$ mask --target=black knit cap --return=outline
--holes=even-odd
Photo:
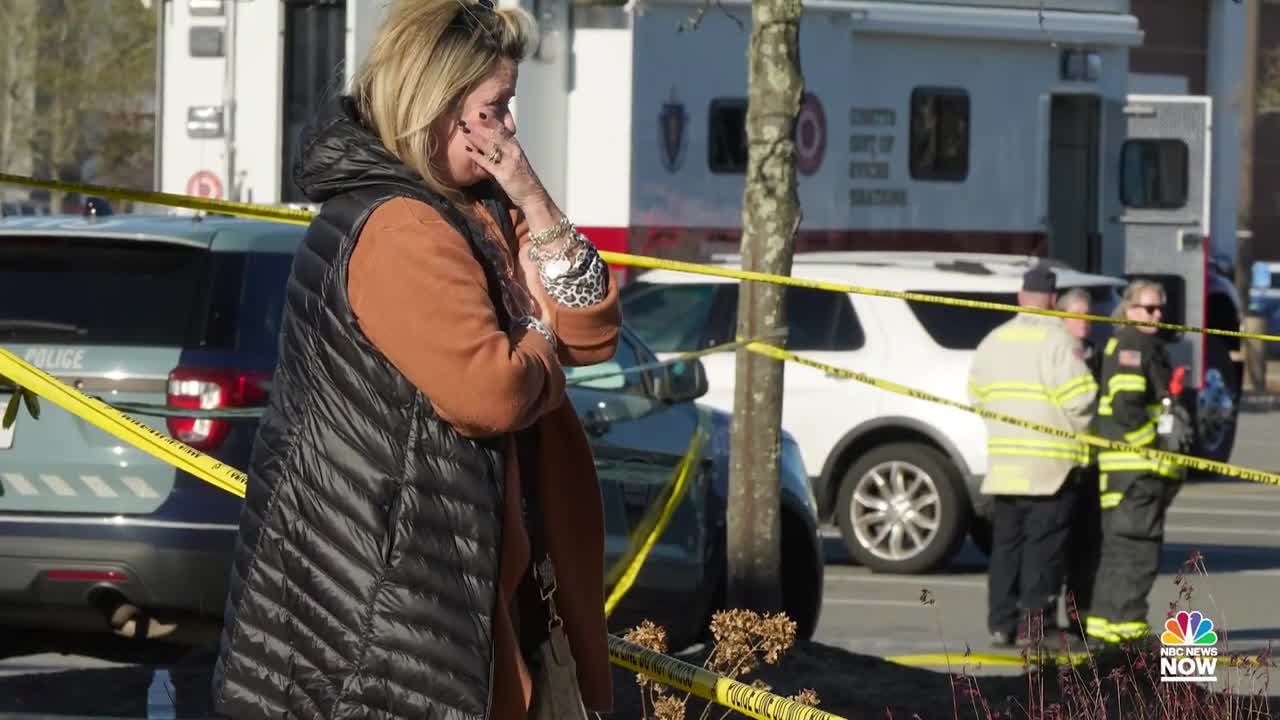
[[[1052,294],[1056,292],[1056,275],[1050,267],[1044,264],[1039,264],[1024,274],[1022,287],[1023,291]]]

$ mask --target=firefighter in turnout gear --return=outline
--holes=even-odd
[[[1056,618],[1077,485],[1075,470],[1089,461],[1089,447],[1081,442],[988,420],[988,470],[981,487],[982,494],[994,496],[992,543],[989,575],[988,626],[993,646],[1014,646],[1020,629],[1031,630],[1024,622],[1044,613],[1050,625]],[[991,332],[976,349],[969,377],[969,396],[972,405],[1080,434],[1089,426],[1098,384],[1082,358],[1080,346],[1059,318],[1020,313]],[[1048,267],[1038,266],[1025,274],[1018,300],[1021,306],[1052,309],[1057,278]]]
[[[1093,601],[1086,623],[1087,634],[1094,641],[1111,644],[1142,640],[1149,634],[1147,597],[1158,574],[1166,511],[1181,485],[1183,468],[1167,461],[1150,459],[1138,453],[1098,449],[1100,502],[1102,511],[1103,543]],[[1096,435],[1140,447],[1154,447],[1183,453],[1190,442],[1190,424],[1170,385],[1176,377],[1165,344],[1154,327],[1119,326],[1103,350],[1099,408],[1095,422]],[[1127,287],[1120,311],[1126,319],[1155,322],[1162,321],[1166,298],[1160,284],[1139,279]]]
[[[1093,595],[1102,539],[1099,491],[1099,479],[1096,461],[1096,448],[1091,448],[1091,462],[1076,470],[1079,483],[1067,554],[1064,606],[1068,620],[1068,631],[1077,635],[1083,632]],[[1063,321],[1069,333],[1080,343],[1084,360],[1096,382],[1101,377],[1101,353],[1089,338],[1090,321],[1078,318],[1065,318]],[[1058,300],[1058,310],[1082,315],[1092,313],[1091,296],[1085,289],[1077,287],[1062,294]]]

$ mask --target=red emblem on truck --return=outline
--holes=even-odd
[[[820,167],[825,153],[826,137],[826,120],[822,104],[815,94],[805,93],[800,104],[795,128],[796,156],[796,166],[799,173],[812,176]]]

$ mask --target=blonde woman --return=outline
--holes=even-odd
[[[391,9],[352,91],[323,110],[304,134],[294,177],[311,200],[323,204],[294,262],[271,403],[255,444],[214,685],[216,710],[229,718],[572,718],[612,708],[604,603],[602,502],[589,444],[566,394],[563,366],[598,363],[613,356],[619,330],[617,291],[595,249],[556,205],[525,158],[509,108],[533,29],[526,14],[468,0],[398,0]]]
[[[1149,634],[1147,597],[1158,574],[1165,515],[1180,486],[1180,468],[1161,461],[1153,461],[1138,453],[1099,450],[1098,459],[1102,532],[1102,549],[1086,624],[1087,635],[1096,642],[1109,645],[1145,640]],[[1153,326],[1119,325],[1103,350],[1101,370],[1100,404],[1094,426],[1099,436],[1141,447],[1157,446],[1158,419],[1164,399],[1177,403],[1169,388],[1173,372],[1166,345]],[[1144,322],[1162,322],[1167,299],[1162,287],[1153,281],[1137,280],[1128,285],[1118,312],[1126,319]]]

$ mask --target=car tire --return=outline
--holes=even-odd
[[[815,632],[821,612],[824,576],[823,557],[814,555],[811,544],[805,542],[804,532],[809,526],[800,518],[784,509],[781,517],[782,529],[782,594],[783,610],[796,624],[796,640],[802,642],[811,640]],[[721,541],[714,551],[710,565],[713,569],[714,584],[708,583],[708,590],[700,595],[702,599],[694,614],[704,619],[689,635],[687,646],[698,642],[715,643],[709,626],[715,613],[726,608],[727,562],[725,542]]]
[[[1235,443],[1242,385],[1237,366],[1232,360],[1224,340],[1216,337],[1206,337],[1206,385],[1196,396],[1197,405],[1193,415],[1196,424],[1195,443],[1195,455],[1219,462],[1229,462]],[[1230,403],[1230,410],[1225,409],[1224,403]],[[1203,475],[1198,471],[1192,475]]]
[[[816,547],[813,541],[814,530],[812,525],[808,523],[794,511],[784,508],[781,518],[782,536],[782,594],[783,608],[790,619],[796,623],[796,640],[805,643],[813,638],[820,617],[823,597],[824,568],[820,542]]]
[[[836,516],[846,548],[858,563],[877,573],[916,574],[932,572],[944,566],[958,550],[969,526],[970,508],[957,470],[939,451],[923,443],[903,442],[877,447],[858,458],[845,474],[838,495]],[[890,506],[890,512],[898,514],[897,531],[903,545],[913,545],[895,552],[892,527],[882,535],[882,524],[869,521],[867,516],[875,512],[867,502],[883,500],[885,494],[897,507]],[[914,518],[903,491],[909,490],[917,501],[928,499],[928,504],[916,508]],[[902,471],[901,488],[894,490],[893,467]],[[917,543],[909,534],[908,527],[921,537]],[[884,481],[884,488],[876,483],[876,473]],[[856,527],[859,523],[868,526],[860,532]],[[854,498],[860,498],[856,511]]]

